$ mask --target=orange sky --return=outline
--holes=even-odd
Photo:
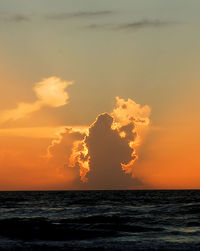
[[[165,126],[159,127],[152,124],[147,135],[138,151],[139,159],[135,162],[134,171],[135,177],[143,182],[143,186],[135,188],[176,189],[199,188],[200,173],[199,168],[199,146],[200,134],[199,130],[200,120],[193,108],[196,104],[196,98],[188,104],[188,99],[181,104],[180,102],[168,116],[163,117],[163,123]],[[64,134],[61,142],[57,138],[57,142],[51,153],[54,158],[46,159],[47,149],[52,140],[52,136],[56,138],[56,132],[63,131],[63,127],[28,127],[30,128],[0,129],[0,190],[14,190],[73,189],[80,188],[77,182],[79,178],[79,172],[74,168],[66,168],[74,140],[79,136],[68,134]],[[110,158],[116,158],[111,155]],[[194,97],[194,93],[190,94]]]
[[[200,103],[199,99],[200,87],[199,83],[200,75],[199,67],[200,35],[199,30],[200,18],[199,13],[200,1],[191,0],[180,5],[179,1],[145,1],[130,0],[116,1],[81,1],[53,1],[47,6],[39,1],[31,1],[28,5],[26,0],[13,1],[7,0],[1,6],[0,30],[1,28],[0,59],[0,190],[71,189],[91,188],[80,183],[79,171],[80,165],[93,166],[97,163],[98,173],[104,173],[99,178],[90,172],[94,184],[111,188],[155,189],[194,188],[200,189],[200,162],[199,158],[200,144]],[[117,95],[122,101],[122,107],[115,113]],[[127,108],[123,103],[128,100],[137,104]],[[141,118],[145,125],[143,130],[138,123]],[[76,156],[72,166],[69,160],[70,156]],[[98,127],[102,122],[105,127],[106,133]],[[135,178],[130,186],[131,171]],[[123,176],[122,166],[129,174]],[[106,170],[110,176],[103,180]],[[108,186],[110,178],[113,185]],[[109,122],[114,118],[110,128]],[[23,18],[18,20],[19,15]]]
[[[198,88],[192,91],[189,91],[184,99],[174,107],[175,108],[163,117],[163,127],[158,128],[155,130],[150,131],[147,139],[141,151],[142,159],[138,161],[137,166],[135,171],[139,177],[140,177],[154,188],[181,189],[188,189],[186,188],[196,189],[200,189],[200,157],[199,159],[200,141],[200,117],[198,113],[199,100],[198,97]]]
[[[49,190],[58,189],[64,189],[69,186],[72,182],[77,177],[77,173],[70,169],[64,169],[64,165],[66,160],[65,155],[67,151],[63,146],[59,146],[59,151],[55,152],[54,158],[49,161],[47,157],[47,148],[51,141],[49,138],[32,138],[31,136],[27,137],[10,136],[1,136],[0,147],[0,184],[1,182],[0,189],[3,190],[35,190],[51,189]],[[68,148],[68,145],[70,145],[71,140],[69,136],[68,142],[64,147]]]

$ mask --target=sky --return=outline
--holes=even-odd
[[[199,157],[200,141],[200,102],[199,97],[200,35],[198,31],[200,22],[199,10],[200,2],[196,0],[100,0],[29,0],[0,0],[0,49],[1,53],[0,64],[0,190],[40,190],[69,189],[200,189],[200,162]]]

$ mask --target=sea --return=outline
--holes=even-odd
[[[30,191],[0,192],[0,250],[57,250],[148,250],[200,250],[200,190],[168,190],[164,191],[152,190],[143,191],[129,190],[118,191]]]

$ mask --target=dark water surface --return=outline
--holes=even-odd
[[[188,190],[186,191],[81,191],[37,192],[0,192],[0,250],[107,250],[200,250],[200,191],[196,190]]]

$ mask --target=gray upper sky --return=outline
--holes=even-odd
[[[17,102],[34,99],[32,88],[33,84],[43,78],[54,75],[66,80],[74,80],[75,84],[70,89],[71,103],[65,108],[61,108],[53,112],[46,109],[46,117],[54,116],[57,124],[83,124],[91,122],[101,112],[110,111],[114,103],[114,97],[119,96],[126,98],[130,97],[140,103],[150,105],[153,110],[152,117],[155,124],[161,123],[163,113],[169,112],[180,97],[184,96],[188,89],[195,85],[199,76],[199,65],[200,61],[198,54],[200,47],[200,36],[198,30],[200,19],[199,13],[200,7],[200,2],[196,0],[99,0],[36,0],[32,1],[22,0],[0,0],[0,49],[1,53],[0,72],[2,76],[0,80],[0,91],[5,93],[1,100],[1,108],[13,108]],[[40,123],[46,123],[42,113],[35,115]]]

